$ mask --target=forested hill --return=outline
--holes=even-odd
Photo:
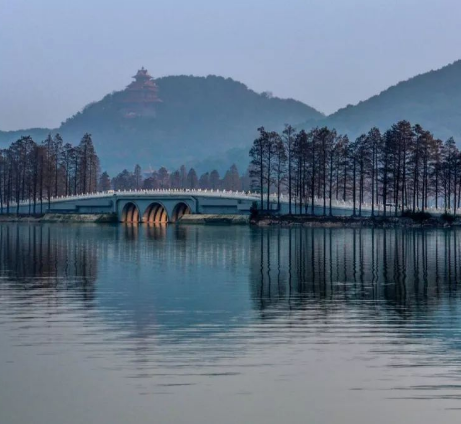
[[[102,167],[114,172],[124,168],[133,168],[135,163],[140,163],[144,169],[161,167],[176,168],[183,164],[198,166],[198,171],[211,169],[215,167],[223,171],[233,163],[243,172],[248,163],[248,149],[256,135],[258,127],[263,126],[271,130],[282,130],[285,123],[292,123],[296,127],[310,129],[314,126],[326,125],[353,139],[376,125],[383,130],[400,120],[407,120],[414,124],[419,123],[439,138],[446,139],[452,136],[461,144],[461,60],[441,69],[420,75],[398,84],[369,99],[354,106],[349,106],[327,117],[309,106],[295,100],[274,98],[266,94],[258,94],[237,81],[215,76],[202,77],[184,76],[172,76],[156,79],[160,101],[155,106],[155,116],[127,117],[123,110],[123,90],[105,96],[102,100],[87,105],[83,110],[67,120],[57,129],[50,130],[41,128],[9,132],[0,132],[0,147],[4,147],[22,135],[30,135],[38,142],[44,139],[49,132],[60,132],[66,142],[77,143],[86,131],[92,134],[97,151],[102,161]]]
[[[414,124],[418,123],[435,134],[439,138],[446,139],[452,136],[461,144],[461,60],[438,70],[419,75],[396,85],[369,99],[354,106],[349,106],[336,112],[325,119],[324,124],[354,138],[376,126],[383,130],[388,128],[394,123],[404,119]],[[310,127],[310,122],[306,122],[303,127]]]
[[[104,169],[115,170],[132,167],[139,162],[145,169],[150,166],[157,168],[161,166],[177,167],[183,163],[193,163],[209,157],[223,157],[228,150],[243,147],[247,148],[252,142],[260,125],[275,130],[281,130],[285,123],[306,121],[312,123],[325,117],[320,112],[298,101],[275,98],[267,94],[258,94],[237,81],[216,76],[201,77],[185,76],[171,76],[157,79],[158,95],[161,101],[155,105],[156,117],[148,116],[126,117],[121,110],[123,91],[115,92],[106,96],[100,101],[88,105],[80,112],[65,121],[58,129],[65,141],[76,142],[86,132],[91,133]],[[22,135],[30,135],[38,141],[44,138],[50,130],[44,129],[0,133],[0,145],[4,146]],[[232,163],[226,163],[227,168]]]

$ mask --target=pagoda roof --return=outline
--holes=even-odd
[[[143,66],[141,69],[136,72],[138,73],[131,78],[135,78],[135,79],[140,77],[145,78],[153,78]]]

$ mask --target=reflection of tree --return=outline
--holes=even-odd
[[[81,237],[76,237],[76,233],[63,226],[31,225],[0,225],[0,275],[8,280],[13,281],[20,289],[57,288],[64,285],[68,289],[75,289],[81,292],[85,300],[92,300],[94,293],[94,283],[97,277],[97,247],[93,238]]]
[[[456,293],[456,284],[460,271],[460,256],[459,238],[455,230],[435,231],[392,229],[353,229],[297,228],[283,229],[261,229],[259,235],[260,239],[253,249],[251,271],[252,296],[257,307],[262,309],[282,303],[289,303],[290,307],[301,306],[308,300],[329,301],[339,300],[354,301],[358,299],[379,301],[383,300],[394,305],[398,309],[403,306],[407,309],[417,303],[421,306],[430,300],[431,304],[440,299],[442,293],[452,296]]]

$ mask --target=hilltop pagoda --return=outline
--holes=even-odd
[[[140,70],[138,70],[136,75],[132,77],[136,80],[132,82],[125,88],[126,96],[124,101],[128,103],[142,103],[146,104],[155,103],[160,101],[157,94],[158,88],[155,82],[152,77],[143,66]]]
[[[144,116],[151,116],[155,115],[154,105],[161,101],[158,95],[158,89],[157,85],[152,77],[143,66],[133,77],[135,80],[128,85],[124,91],[125,96],[122,101],[125,105],[124,110],[125,117]]]

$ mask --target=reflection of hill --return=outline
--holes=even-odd
[[[187,337],[208,337],[230,330],[246,312],[250,305],[246,285],[242,286],[240,282],[247,279],[248,269],[245,263],[249,255],[250,241],[247,237],[231,237],[235,230],[228,227],[207,228],[179,226],[158,227],[140,226],[121,226],[117,232],[120,242],[108,245],[107,256],[110,260],[110,268],[105,276],[110,285],[105,280],[97,287],[105,293],[98,299],[103,314],[110,318],[111,323],[133,331],[137,337],[148,337],[152,335],[165,335],[178,341]]]
[[[248,268],[245,264],[249,256],[250,240],[244,237],[233,237],[235,229],[221,227],[204,230],[198,227],[129,225],[113,226],[83,225],[62,225],[53,224],[39,226],[17,225],[0,225],[0,275],[6,279],[3,284],[5,294],[22,296],[24,289],[35,289],[34,293],[27,296],[45,299],[70,290],[84,293],[83,298],[75,296],[65,296],[68,301],[83,301],[84,308],[91,306],[108,325],[135,338],[147,339],[151,336],[167,335],[179,342],[187,333],[189,337],[210,337],[232,329],[249,308],[248,286],[238,284],[236,293],[235,281],[241,282],[247,280]],[[23,305],[31,307],[33,303]]]
[[[0,289],[3,296],[20,296],[32,301],[21,303],[24,307],[46,307],[46,299],[54,299],[61,293],[72,293],[60,298],[64,307],[76,302],[85,308],[92,307],[95,316],[119,333],[146,343],[152,338],[167,338],[170,343],[180,344],[203,340],[232,338],[244,328],[251,328],[255,317],[268,323],[287,314],[298,321],[313,316],[333,317],[346,311],[363,314],[365,318],[384,313],[384,320],[392,313],[403,323],[430,315],[444,321],[446,303],[457,298],[456,282],[461,274],[460,235],[455,231],[358,230],[344,229],[257,229],[229,227],[56,225],[0,225]],[[38,305],[34,299],[42,299]]]
[[[226,406],[230,412],[244,394],[250,409],[256,401],[257,411],[245,416],[242,422],[250,422],[263,408],[257,399],[276,401],[273,422],[282,421],[286,415],[301,423],[306,415],[304,398],[310,395],[309,414],[319,403],[322,411],[331,411],[332,400],[340,406],[333,414],[341,419],[344,415],[344,399],[362,411],[365,399],[375,407],[378,401],[385,400],[384,408],[396,412],[389,420],[406,415],[397,409],[402,399],[447,400],[456,408],[460,388],[452,382],[459,380],[459,296],[456,289],[459,273],[460,237],[455,231],[351,230],[334,229],[221,227],[56,225],[38,227],[23,225],[0,226],[0,328],[4,393],[24,404],[43,406],[51,399],[63,406],[57,422],[74,406],[73,415],[80,418],[81,399],[95,411],[110,404],[120,421],[133,422],[131,411],[124,417],[127,401],[141,411],[136,422],[155,415],[158,410],[176,411],[180,422],[185,404],[192,418],[203,398],[222,408],[222,399],[232,400]],[[195,421],[206,422],[218,415],[212,411]],[[404,403],[411,410],[432,402]],[[91,296],[81,296],[87,280]],[[69,393],[78,397],[76,405],[69,401]]]

